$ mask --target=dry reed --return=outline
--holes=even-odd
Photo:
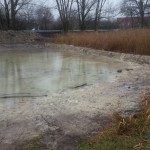
[[[146,55],[150,55],[150,29],[134,29],[130,30],[122,30],[118,31],[102,32],[85,32],[73,33],[69,33],[61,35],[57,35],[54,39],[53,42],[62,44],[66,44],[78,46],[87,47],[97,49],[103,49],[109,51],[113,51],[127,53],[139,54]]]

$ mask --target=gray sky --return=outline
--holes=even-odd
[[[56,5],[55,0],[32,0],[36,2],[34,3],[40,4],[51,7],[54,7]],[[119,5],[122,0],[108,0],[107,4],[106,5],[106,6],[111,5],[116,6],[114,7],[119,7]],[[53,9],[53,13],[55,16],[56,18],[58,15],[58,14],[57,10]]]
[[[55,0],[33,0],[37,3],[41,4],[45,3],[43,4],[47,5],[51,7],[55,6]],[[121,0],[108,0],[109,2],[110,3],[114,5],[116,5],[120,3],[120,1],[123,1]]]

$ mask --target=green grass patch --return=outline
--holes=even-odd
[[[134,150],[132,149],[138,150],[142,150],[142,149],[146,150],[150,150],[150,143],[147,142],[147,143],[143,141],[142,139],[137,136],[121,136],[117,135],[119,136],[112,136],[109,138],[100,140],[100,141],[95,142],[82,145],[76,148],[76,150]],[[142,141],[142,144],[141,142]]]
[[[42,150],[36,145],[32,144],[28,144],[25,149],[26,150]]]
[[[24,146],[23,150],[43,150],[44,146],[43,148],[42,145],[41,146],[40,141],[43,137],[43,135],[38,135],[40,136],[37,136],[31,140],[28,144]]]

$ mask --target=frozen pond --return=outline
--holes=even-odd
[[[12,46],[4,47],[4,51],[0,55],[0,97],[25,96],[41,96],[48,95],[52,92],[61,91],[66,89],[70,89],[78,87],[84,85],[89,85],[95,83],[103,84],[109,82],[114,82],[117,74],[117,69],[128,66],[119,61],[106,57],[102,56],[97,58],[85,55],[68,53],[52,49],[44,48],[40,48],[30,47]]]
[[[81,139],[104,127],[110,120],[111,115],[115,112],[126,114],[134,110],[138,110],[138,103],[141,99],[141,95],[145,92],[148,93],[150,88],[150,65],[134,63],[132,60],[137,59],[137,56],[106,52],[105,51],[106,56],[102,51],[97,52],[91,51],[91,55],[86,53],[83,48],[78,48],[78,51],[75,47],[52,44],[48,47],[41,45],[31,45],[26,44],[22,45],[0,45],[0,150],[9,150],[16,149],[16,143],[21,143],[35,138],[44,133],[44,137],[41,142],[45,144],[49,149],[58,150],[62,150],[71,149],[79,143]],[[125,56],[131,59],[128,60],[123,58]],[[143,60],[145,61],[149,60],[149,57]]]

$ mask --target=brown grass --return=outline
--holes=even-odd
[[[142,103],[142,110],[140,112],[130,116],[126,117],[121,117],[118,113],[114,113],[113,117],[114,119],[113,123],[115,123],[109,128],[105,128],[107,129],[102,132],[100,132],[96,135],[100,138],[104,136],[106,137],[107,137],[107,133],[109,137],[110,136],[110,132],[113,132],[118,135],[124,135],[128,136],[136,134],[140,136],[142,136],[147,128],[150,128],[150,96],[148,97],[146,97]],[[106,134],[103,133],[107,132],[106,133]],[[100,135],[104,135],[102,136]]]
[[[111,125],[108,127],[97,133],[97,134],[82,145],[77,148],[76,150],[109,150],[113,149],[120,150],[118,149],[124,150],[128,150],[132,149],[137,150],[146,150],[150,149],[150,97],[146,97],[148,98],[145,98],[142,104],[142,110],[138,113],[131,116],[125,117],[121,117],[120,115],[116,114],[114,114],[114,119],[112,125]]]
[[[127,53],[139,54],[146,55],[150,55],[150,29],[133,29],[131,30],[112,31],[108,32],[87,32],[73,33],[69,33],[61,35],[57,35],[54,39],[53,42],[56,43],[73,45],[78,46],[87,47],[97,49],[103,49],[109,51],[113,51]]]

